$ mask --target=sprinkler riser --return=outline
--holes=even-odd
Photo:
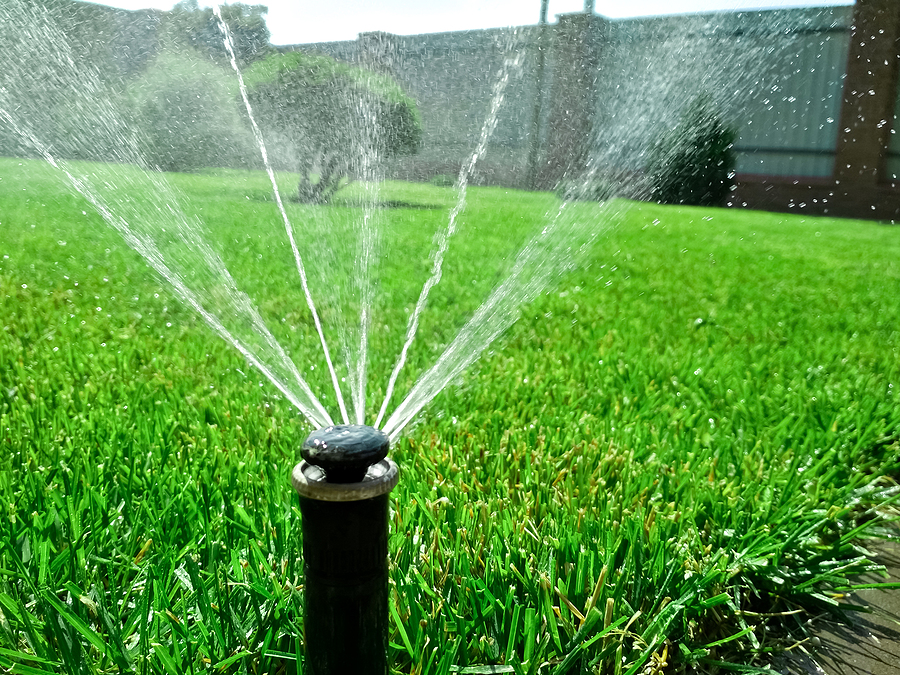
[[[376,429],[355,425],[338,425],[314,431],[304,443],[301,454],[305,458],[293,469],[291,481],[299,495],[303,534],[304,592],[305,675],[388,675],[388,516],[389,493],[398,482],[398,466],[386,456],[389,446],[389,437]]]
[[[305,584],[304,618],[306,650],[306,674],[311,675],[336,675],[340,673],[353,673],[361,675],[387,675],[388,597],[388,560],[387,556],[388,498],[386,494],[371,499],[349,502],[327,502],[301,497],[300,504],[303,526],[303,545]]]

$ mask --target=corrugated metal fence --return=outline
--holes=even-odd
[[[677,123],[680,116],[692,99],[703,95],[717,103],[725,120],[737,130],[737,171],[746,176],[826,179],[833,175],[853,6],[763,11],[744,11],[611,21],[598,17],[597,101],[594,153],[602,164],[639,171],[655,138]],[[481,168],[494,167],[484,180],[523,185],[535,98],[539,88],[544,105],[539,132],[546,153],[552,87],[561,56],[550,47],[542,90],[536,79],[537,30],[529,26],[507,31],[493,30],[392,37],[395,43],[386,66],[419,102],[425,126],[424,148],[418,157],[406,159],[408,177],[420,179],[458,167],[475,145],[493,85],[509,44],[522,53],[521,70],[510,83],[494,140]],[[888,156],[886,179],[900,179],[900,120],[895,113]],[[360,42],[296,46],[303,51],[322,51],[347,60],[358,59]]]
[[[723,13],[614,22],[601,60],[597,126],[600,149],[610,154],[640,156],[650,139],[676,122],[688,103],[699,95],[716,102],[726,122],[739,132],[736,144],[738,173],[777,176],[830,177],[834,162],[842,86],[846,65],[852,7],[826,9]]]

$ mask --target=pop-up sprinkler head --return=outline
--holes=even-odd
[[[306,462],[319,468],[324,472],[326,481],[330,483],[355,483],[363,480],[370,466],[379,462],[387,456],[390,440],[385,433],[372,427],[360,425],[336,425],[315,431],[307,438],[301,449],[301,456]]]
[[[386,457],[390,439],[381,431],[363,425],[336,425],[313,432],[302,445],[301,454],[304,460],[294,467],[291,480],[299,495],[302,520],[305,587],[304,615],[306,651],[304,674],[309,675],[387,675],[388,608],[387,559],[388,520],[388,494],[398,482],[398,466]]]

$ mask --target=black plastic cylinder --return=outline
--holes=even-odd
[[[398,482],[398,466],[386,456],[390,439],[380,431],[359,425],[341,425],[320,430],[310,435],[302,449],[304,460],[294,467],[291,480],[300,497],[304,566],[304,591],[305,675],[387,675],[388,605],[388,494]]]
[[[305,583],[305,601],[304,616],[306,651],[306,675],[335,675],[342,673],[361,675],[387,675],[388,599],[388,569],[387,560],[388,498],[387,494],[361,501],[327,502],[301,497]]]

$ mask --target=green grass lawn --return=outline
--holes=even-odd
[[[496,664],[509,673],[663,673],[694,665],[703,672],[758,671],[786,646],[784,626],[799,635],[812,615],[853,604],[853,577],[870,569],[865,538],[889,534],[900,448],[900,229],[866,222],[618,202],[567,206],[564,217],[583,224],[584,251],[545,259],[560,271],[509,331],[429,405],[391,450],[402,477],[392,495],[390,659],[398,673],[488,672],[473,667]],[[296,673],[303,667],[302,568],[298,503],[287,480],[309,426],[279,392],[198,318],[48,165],[4,158],[0,165],[0,451],[0,648],[0,668],[19,673]],[[265,175],[225,171],[170,177],[217,250],[330,411],[336,404]],[[560,208],[553,195],[474,187],[394,400],[395,406],[514,264],[515,254]],[[377,267],[367,416],[376,414],[415,300],[430,268],[429,251],[456,198],[451,188],[389,183],[380,188],[381,200],[429,207],[374,210],[384,256]],[[288,204],[328,334],[357,315],[348,285],[362,188],[351,185],[329,208]]]

